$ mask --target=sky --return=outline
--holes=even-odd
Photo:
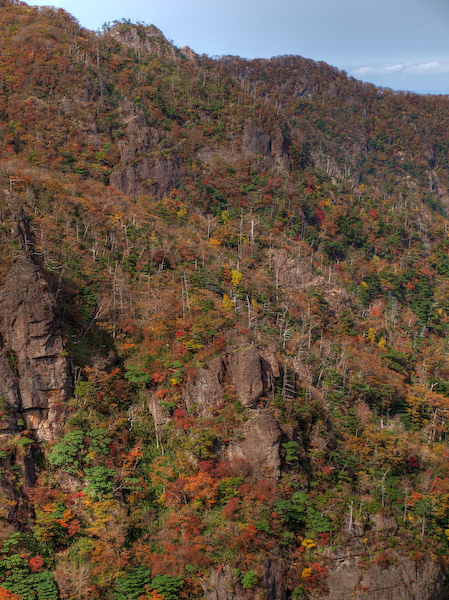
[[[326,62],[361,80],[397,90],[408,90],[420,93],[449,93],[449,0],[220,0],[125,0],[61,0],[53,2],[34,2],[30,0],[29,5],[51,5],[63,8],[75,16],[84,27],[97,31],[104,23],[124,18],[156,25],[177,47],[190,46],[195,52],[212,56],[237,55],[247,58],[268,58],[279,55],[292,54]]]

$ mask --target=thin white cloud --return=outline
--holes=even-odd
[[[445,64],[436,62],[431,62],[422,64],[412,65],[406,68],[404,72],[407,74],[419,75],[445,75],[449,74],[449,64]]]
[[[387,64],[372,66],[366,66],[354,69],[350,73],[353,77],[364,79],[374,77],[392,76],[396,77],[402,75],[406,76],[410,75],[419,76],[440,76],[449,74],[449,63],[430,62],[428,63],[413,63]]]

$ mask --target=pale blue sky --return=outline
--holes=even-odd
[[[35,5],[51,4],[65,9],[74,15],[88,29],[98,29],[105,22],[126,18],[153,24],[178,46],[189,45],[195,52],[213,55],[233,54],[249,58],[294,54],[326,62],[351,73],[354,77],[383,86],[420,92],[449,93],[449,0],[320,0],[227,0],[219,2],[215,0],[126,0],[57,0],[53,2],[29,2]]]

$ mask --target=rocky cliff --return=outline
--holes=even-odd
[[[40,268],[30,256],[31,243],[25,216],[20,206],[11,198],[11,237],[17,246],[17,254],[7,273],[0,294],[0,393],[3,415],[0,421],[0,430],[4,436],[27,430],[37,441],[54,440],[61,428],[64,412],[64,404],[70,389],[71,377],[68,354],[65,348],[61,329],[57,316],[56,303]]]
[[[362,568],[350,551],[336,560],[334,566],[329,566],[327,578],[321,582],[327,591],[308,595],[303,592],[298,592],[297,598],[307,598],[314,600],[443,600],[447,597],[445,592],[443,571],[437,563],[426,561],[417,562],[398,556],[393,564],[386,566],[374,565]],[[283,600],[287,597],[285,587],[285,576],[282,559],[272,558],[265,561],[259,591],[244,589],[229,567],[214,571],[202,584],[206,600],[247,600],[255,598],[267,600]]]

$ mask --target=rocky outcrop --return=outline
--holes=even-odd
[[[442,568],[436,563],[428,561],[420,564],[403,557],[397,557],[395,564],[384,568],[378,565],[374,565],[362,570],[354,558],[343,559],[340,565],[328,570],[327,583],[328,590],[327,595],[310,593],[307,597],[311,600],[446,600]],[[231,569],[226,566],[219,570],[214,570],[209,577],[202,582],[205,600],[247,600],[257,598],[268,600],[285,600],[286,596],[283,573],[282,560],[269,558],[264,563],[263,576],[258,583],[257,589],[246,590],[233,578]]]
[[[281,431],[273,417],[267,412],[263,412],[244,423],[242,428],[234,432],[236,439],[227,448],[225,452],[225,458],[230,461],[241,460],[246,462],[250,465],[253,475],[260,477],[277,479],[280,473],[280,447]]]
[[[280,375],[280,370],[278,362],[275,355],[275,350],[272,348],[267,348],[260,351],[262,375],[263,389],[263,395],[268,396],[274,394],[275,381]]]
[[[280,559],[271,557],[264,561],[262,577],[259,590],[251,589],[245,590],[242,586],[232,575],[232,571],[229,566],[225,566],[221,569],[217,569],[212,571],[211,575],[202,582],[205,600],[285,600],[286,594],[283,579],[282,561]]]
[[[154,149],[160,141],[161,137],[160,133],[156,127],[149,127],[145,114],[130,102],[124,101],[119,108],[119,114],[121,126],[125,135],[119,144],[121,162],[125,165],[133,164],[137,155],[147,153],[150,149]]]
[[[266,560],[264,564],[263,581],[263,585],[266,590],[266,600],[285,600],[286,596],[285,583],[284,579],[283,564],[281,559],[269,557]]]
[[[19,218],[16,222],[13,234],[21,248],[17,257],[6,275],[4,286],[0,293],[0,396],[4,398],[6,419],[2,420],[3,433],[10,433],[23,429],[18,420],[23,419],[27,430],[34,431],[37,440],[50,440],[54,438],[62,424],[62,415],[71,380],[69,364],[63,341],[61,329],[56,314],[56,304],[40,269],[27,254],[28,236],[24,219],[19,210]]]
[[[215,410],[221,405],[224,399],[226,382],[234,392],[237,400],[241,402],[242,406],[249,408],[254,407],[263,395],[267,396],[273,394],[275,379],[280,376],[279,366],[273,349],[268,348],[261,350],[255,347],[248,347],[246,339],[235,335],[235,332],[228,332],[228,352],[209,361],[204,367],[199,369],[193,379],[187,383],[183,391],[185,404],[188,409],[194,405],[199,412],[204,414],[210,409]]]
[[[149,126],[144,113],[128,101],[123,101],[119,108],[119,113],[122,139],[119,143],[121,167],[115,170],[110,174],[109,183],[125,195],[129,196],[146,195],[151,194],[157,198],[164,196],[177,186],[180,173],[180,156],[156,155],[162,151],[166,153],[166,149],[160,147],[161,133],[157,128]]]
[[[159,55],[167,50],[172,49],[171,45],[158,28],[153,25],[146,26],[144,29],[126,25],[119,25],[111,30],[112,37],[118,42],[123,45],[133,49],[138,53],[143,51],[150,53],[157,52]]]
[[[246,407],[254,406],[258,399],[262,396],[264,389],[262,378],[261,359],[259,351],[254,347],[233,351],[228,357],[228,364],[227,369],[236,391],[237,399]]]
[[[267,162],[273,164],[282,170],[287,171],[290,167],[290,163],[287,148],[287,142],[279,126],[276,127],[272,138],[268,135],[262,127],[255,124],[252,119],[248,118],[245,123],[241,147],[242,154],[246,157],[257,156],[261,157]]]
[[[206,600],[239,600],[247,597],[241,585],[233,578],[230,566],[226,566],[219,570],[213,570],[209,578],[201,582]]]
[[[155,197],[160,198],[168,193],[177,186],[179,175],[179,165],[176,160],[170,159],[153,159],[145,158],[135,164],[118,170],[111,173],[109,181],[110,185],[114,187],[127,196],[132,196],[146,194],[151,194]]]
[[[220,356],[211,360],[205,367],[198,370],[194,380],[186,385],[184,389],[184,397],[187,407],[196,406],[199,411],[204,412],[210,409],[217,409],[223,401],[224,392],[223,387],[225,372],[224,362]]]
[[[245,155],[254,154],[266,157],[271,154],[271,138],[266,133],[262,127],[256,126],[252,119],[247,119],[244,128],[242,142],[242,153]]]
[[[383,568],[379,565],[374,565],[361,571],[355,559],[344,560],[341,565],[329,569],[327,580],[329,591],[327,595],[310,596],[311,600],[346,600],[350,598],[354,600],[411,600],[444,600],[446,596],[444,588],[444,579],[441,567],[435,562],[424,562],[419,565],[415,562],[403,557],[396,557],[395,563]]]

